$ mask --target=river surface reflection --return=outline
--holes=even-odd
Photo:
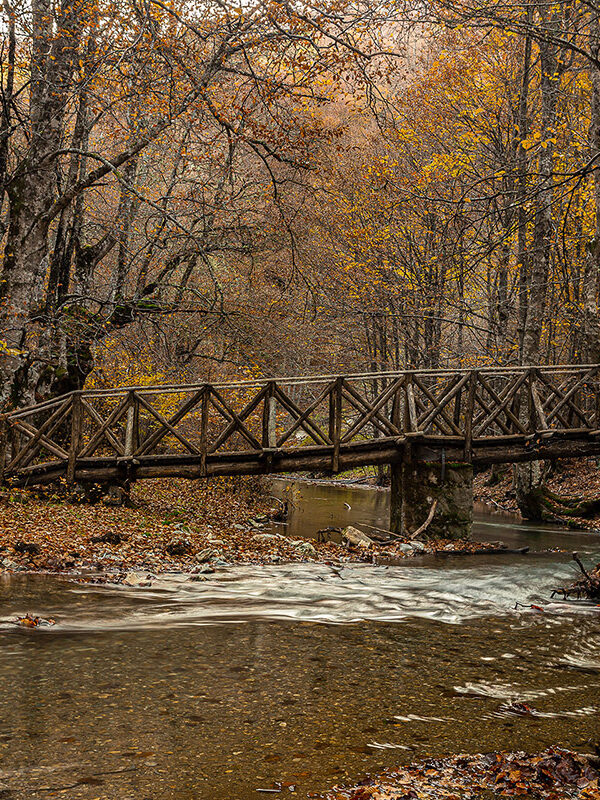
[[[280,796],[305,798],[336,783],[425,755],[506,748],[539,749],[553,743],[588,750],[598,738],[600,698],[600,616],[596,606],[549,603],[550,589],[574,573],[567,554],[449,560],[402,567],[347,566],[339,572],[320,565],[227,568],[201,583],[171,575],[147,590],[86,586],[40,575],[0,579],[0,797],[15,800],[62,797],[79,800],[241,800],[269,796],[256,791],[284,784]],[[600,540],[594,536],[533,532],[534,541],[580,550],[588,561],[600,560]],[[8,619],[26,611],[58,618],[56,627],[38,631],[17,630]],[[483,519],[478,530],[517,544],[531,534],[490,519]],[[526,701],[538,714],[528,717],[513,716],[505,707],[512,700]],[[545,609],[515,608],[516,601]],[[354,492],[354,509],[365,492]]]

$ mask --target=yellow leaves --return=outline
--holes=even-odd
[[[542,132],[539,130],[535,130],[525,139],[521,140],[520,145],[523,149],[527,151],[538,145],[545,150],[550,144],[557,144],[558,140],[556,136],[549,137],[543,140],[542,139]]]
[[[3,354],[14,357],[17,357],[25,355],[25,351],[24,351],[9,347],[8,343],[4,340],[0,340],[0,353]]]

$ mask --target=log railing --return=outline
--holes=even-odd
[[[319,469],[334,472],[359,464],[382,463],[408,457],[434,458],[442,448],[456,460],[483,462],[524,460],[547,455],[577,455],[596,452],[600,434],[600,365],[497,368],[473,370],[411,371],[308,377],[234,383],[151,386],[83,390],[4,415],[0,419],[0,470],[3,481],[40,484],[60,477],[70,482],[111,479],[116,476],[147,477],[178,474],[193,477],[222,474]]]

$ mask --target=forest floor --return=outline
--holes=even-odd
[[[140,576],[129,573],[179,571],[208,574],[216,568],[235,563],[269,564],[313,561],[325,563],[395,561],[415,556],[452,550],[467,553],[493,549],[499,543],[442,540],[408,543],[399,539],[391,545],[366,547],[293,539],[285,535],[285,527],[272,524],[271,519],[281,509],[257,478],[235,479],[216,478],[208,482],[161,480],[141,482],[134,487],[131,508],[67,502],[60,493],[39,495],[31,491],[7,489],[0,492],[0,572],[39,571],[82,573],[106,572],[115,580],[141,580]],[[600,471],[594,461],[563,463],[549,479],[549,486],[555,493],[600,498]],[[491,485],[489,472],[475,477],[475,498],[500,511],[517,512],[510,474],[509,469]],[[573,519],[571,524],[600,529],[600,519]]]
[[[216,568],[235,563],[269,564],[299,562],[372,562],[384,559],[393,561],[423,554],[449,550],[467,552],[493,548],[494,544],[444,540],[413,544],[410,548],[400,539],[393,545],[365,547],[295,539],[285,536],[285,526],[273,525],[270,518],[282,509],[276,500],[268,495],[258,479],[216,479],[206,482],[160,480],[141,482],[134,487],[131,507],[67,502],[59,493],[42,495],[26,490],[4,490],[0,495],[0,572],[42,571],[80,573],[108,572],[115,580],[140,582],[140,572],[156,573],[174,571],[208,574]]]
[[[429,760],[394,770],[350,788],[336,788],[326,795],[327,800],[469,800],[476,798],[512,797],[519,796],[541,800],[562,800],[567,798],[583,800],[600,800],[600,773],[597,768],[598,758],[585,756],[560,748],[550,748],[541,753],[530,755],[520,752],[452,756],[447,758]]]

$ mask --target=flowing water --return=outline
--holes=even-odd
[[[531,545],[531,554],[423,560],[396,567],[349,565],[339,570],[324,565],[244,566],[224,568],[202,583],[171,575],[144,589],[83,585],[55,577],[22,575],[0,578],[0,799],[64,798],[75,800],[243,800],[273,795],[305,798],[332,785],[423,756],[504,748],[538,750],[553,743],[589,751],[600,736],[600,608],[593,604],[550,601],[551,589],[573,578],[572,549],[588,563],[600,561],[600,537],[518,525],[489,516],[477,519],[476,539],[503,540],[512,547]],[[318,527],[352,522],[385,527],[387,496],[382,492],[299,484],[286,492],[295,499],[289,530],[294,535],[312,535]],[[54,627],[30,631],[10,625],[10,619],[28,611],[58,620]],[[511,701],[527,702],[537,712],[526,717],[510,713]]]

